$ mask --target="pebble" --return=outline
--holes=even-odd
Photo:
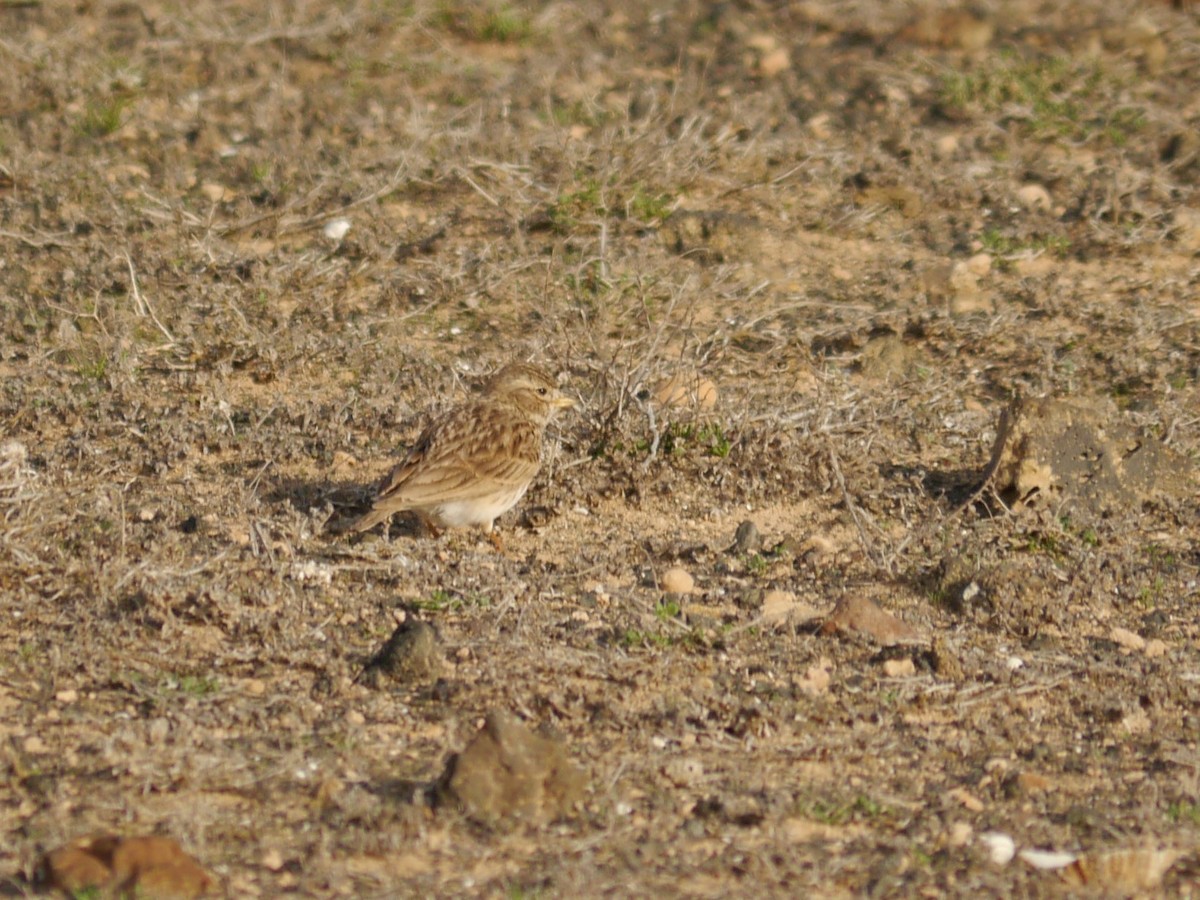
[[[973,836],[973,828],[969,823],[960,821],[952,824],[948,833],[948,842],[951,847],[958,848],[966,846],[970,841]]]
[[[739,525],[735,533],[734,544],[731,552],[742,554],[754,553],[760,549],[762,542],[760,534],[754,522],[750,520],[744,520]]]
[[[979,836],[979,840],[985,847],[992,862],[997,865],[1002,866],[1010,862],[1014,858],[1016,851],[1016,844],[1012,837],[1006,834],[998,832],[987,832]]]
[[[324,236],[331,241],[338,242],[342,240],[351,229],[351,222],[347,219],[343,218],[339,218],[330,221],[324,226],[323,231]]]
[[[1133,651],[1143,651],[1146,645],[1146,640],[1139,635],[1127,629],[1118,627],[1114,627],[1110,632],[1110,639],[1115,643],[1125,649]]]
[[[660,407],[682,408],[693,407],[706,411],[715,408],[718,398],[718,392],[714,383],[710,380],[697,375],[693,376],[675,375],[658,386],[654,392],[654,398]]]
[[[783,624],[789,620],[797,608],[797,601],[794,593],[778,590],[770,590],[763,596],[761,614],[764,624],[771,625]]]
[[[855,633],[868,636],[885,646],[918,640],[920,636],[918,631],[895,616],[881,609],[869,598],[851,595],[839,600],[834,610],[821,628],[819,633],[826,635],[842,633]]]
[[[1016,198],[1021,205],[1028,209],[1050,210],[1051,206],[1051,198],[1045,187],[1036,183],[1027,183],[1019,188],[1016,193]]]
[[[666,570],[660,578],[660,587],[665,593],[688,594],[694,590],[694,579],[683,567],[673,567]]]

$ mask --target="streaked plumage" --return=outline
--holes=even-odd
[[[490,533],[495,519],[513,507],[522,498],[541,465],[544,430],[556,411],[574,404],[559,391],[553,379],[539,367],[516,362],[499,370],[487,383],[480,397],[454,408],[426,428],[403,461],[381,483],[372,509],[349,526],[350,531],[365,531],[399,511],[415,511],[432,526],[458,528],[481,524]]]

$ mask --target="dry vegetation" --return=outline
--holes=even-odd
[[[1059,873],[990,859],[989,831],[1028,847],[1096,855],[1147,848],[1181,852],[1162,890],[1194,897],[1200,832],[1200,523],[1193,466],[1200,456],[1200,24],[1192,4],[984,3],[977,14],[868,0],[824,3],[189,2],[0,2],[0,876],[9,895],[38,892],[33,873],[44,850],[91,832],[171,835],[213,873],[228,896],[559,895],[1055,895],[1072,889]],[[427,417],[514,356],[561,370],[582,411],[555,427],[556,454],[520,510],[504,518],[505,552],[471,535],[330,538],[326,523],[357,508]],[[1163,483],[1096,508],[1049,495],[1009,511],[993,489],[971,496],[1009,399],[1045,395],[1084,402],[1168,454]],[[494,709],[553,732],[588,778],[579,808],[551,825],[484,826],[428,788]],[[439,676],[366,680],[358,676],[402,618],[435,626]],[[817,632],[820,618],[844,598],[871,598],[921,635],[901,646]],[[687,386],[696,373],[716,386],[716,405],[659,402],[666,379]],[[696,580],[691,594],[665,594],[658,580],[677,565]]]

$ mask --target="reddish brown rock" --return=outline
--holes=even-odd
[[[854,633],[865,635],[885,646],[919,640],[920,636],[916,630],[895,616],[883,610],[870,600],[859,596],[851,596],[840,599],[833,612],[823,625],[820,631],[824,635]]]
[[[45,880],[50,886],[73,895],[99,891],[105,896],[132,896],[170,900],[187,900],[204,896],[213,886],[213,878],[171,838],[154,836],[123,838],[112,835],[99,835],[76,841],[48,853],[42,865]]]

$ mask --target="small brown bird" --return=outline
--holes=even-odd
[[[406,457],[380,485],[372,508],[346,529],[361,533],[401,511],[415,511],[432,529],[482,525],[490,535],[494,520],[514,506],[524,495],[541,465],[544,430],[557,411],[575,404],[559,390],[549,374],[530,364],[514,363],[503,367],[489,379],[480,397],[456,407],[427,427]]]

